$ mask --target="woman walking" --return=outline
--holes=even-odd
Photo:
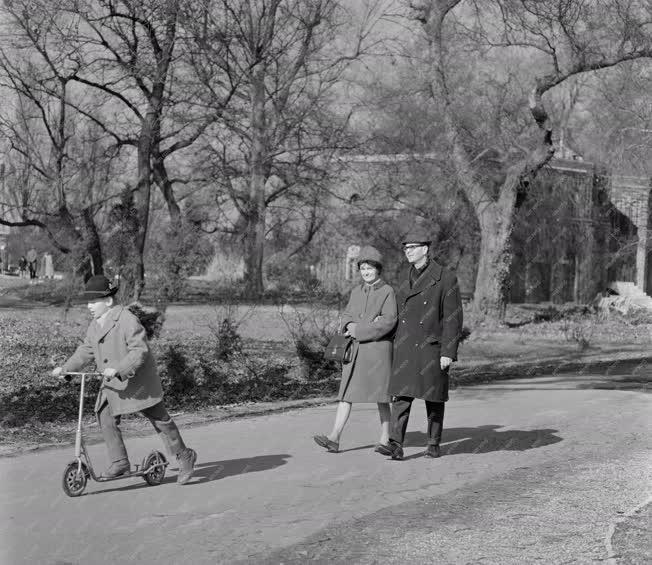
[[[381,426],[380,442],[376,447],[377,452],[379,445],[387,445],[389,440],[390,400],[387,390],[392,362],[392,336],[397,320],[397,307],[394,290],[380,278],[382,270],[382,257],[378,250],[370,246],[366,246],[361,249],[357,262],[362,282],[352,290],[348,304],[344,313],[340,329],[344,334],[353,338],[352,362],[343,365],[342,378],[338,396],[339,402],[332,431],[327,435],[317,435],[313,437],[317,444],[331,452],[338,452],[341,435],[350,414],[352,403],[357,402],[369,403],[374,402],[378,404]]]

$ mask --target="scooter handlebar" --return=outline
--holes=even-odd
[[[103,376],[102,373],[96,372],[63,372],[58,375],[58,379],[62,379],[69,383],[75,376],[97,377],[100,378]]]

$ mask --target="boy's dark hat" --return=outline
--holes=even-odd
[[[107,298],[115,295],[119,288],[111,282],[108,278],[103,275],[95,275],[90,277],[86,283],[85,290],[81,293],[80,298],[87,300]]]
[[[414,227],[409,230],[402,239],[402,244],[415,243],[428,244],[432,243],[432,238],[428,231],[421,227]]]

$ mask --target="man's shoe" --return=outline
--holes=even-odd
[[[424,453],[424,457],[429,458],[439,458],[441,455],[440,451],[440,447],[437,443],[432,445],[428,445],[426,450]]]
[[[177,477],[177,483],[183,485],[187,483],[192,478],[194,471],[194,467],[197,457],[197,455],[195,451],[189,448],[186,448],[176,455],[179,466],[179,473]]]
[[[402,446],[397,442],[391,439],[387,445],[379,444],[376,449],[377,452],[381,454],[386,456],[390,456],[394,460],[402,460],[404,456]]]
[[[339,443],[334,442],[324,435],[316,435],[312,437],[316,443],[320,446],[325,448],[330,452],[335,453],[339,452]]]
[[[126,458],[112,463],[102,476],[102,477],[107,478],[116,478],[130,472],[131,467],[129,462]]]

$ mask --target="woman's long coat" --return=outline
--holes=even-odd
[[[386,403],[390,401],[387,390],[392,364],[392,336],[397,320],[397,306],[394,292],[391,286],[380,280],[373,285],[361,284],[353,288],[350,298],[342,319],[342,332],[350,322],[356,322],[356,338],[353,343],[352,362],[343,365],[342,378],[338,399],[350,402],[379,402]]]
[[[136,317],[126,307],[118,306],[111,309],[102,325],[95,319],[90,324],[84,341],[62,368],[64,372],[75,372],[94,360],[99,373],[108,367],[116,369],[122,380],[114,378],[104,383],[98,395],[95,407],[97,413],[107,400],[114,416],[137,412],[161,402],[163,396],[163,392],[155,361],[147,342],[145,330]]]
[[[440,367],[440,356],[447,356],[456,361],[459,340],[462,329],[462,307],[456,275],[444,269],[432,260],[422,274],[411,285],[409,272],[399,288],[397,294],[399,317],[394,343],[393,368],[388,390],[392,396],[405,396],[443,403],[448,400],[449,380],[448,369],[442,371]]]

